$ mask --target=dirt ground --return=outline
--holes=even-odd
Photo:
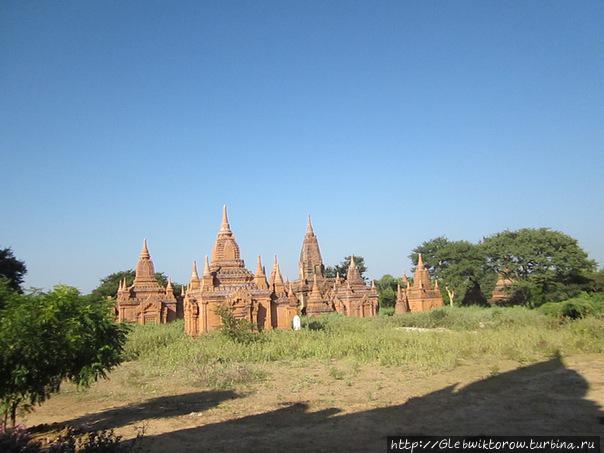
[[[604,435],[604,354],[589,354],[522,365],[514,362],[466,364],[450,371],[428,376],[398,368],[340,362],[322,362],[278,363],[258,366],[268,376],[261,382],[225,390],[208,390],[170,379],[137,381],[132,364],[125,364],[112,374],[111,379],[97,383],[92,389],[81,393],[69,387],[20,420],[29,426],[41,423],[66,422],[98,428],[113,428],[126,438],[134,437],[139,426],[145,426],[144,447],[153,452],[246,451],[254,452],[309,451],[327,451],[384,452],[386,447],[386,436],[399,434],[496,435]]]

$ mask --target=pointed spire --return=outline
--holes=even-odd
[[[418,255],[418,259],[417,268],[420,269],[424,269],[424,264],[423,260],[422,255],[420,252]]]
[[[256,273],[257,277],[259,275],[264,274],[264,271],[261,260],[261,256],[259,254],[257,260],[257,266]]]
[[[185,295],[185,285],[181,285],[181,292],[180,294],[183,298]]]
[[[437,290],[439,289],[439,282],[437,278],[435,281],[435,284],[434,289]]]
[[[227,204],[223,205],[222,220],[220,230],[221,232],[225,232],[229,231],[230,233],[230,227],[228,219],[227,206],[225,205]]]
[[[206,276],[210,274],[210,270],[208,257],[206,254],[204,261],[204,266],[203,275]]]
[[[120,280],[119,283],[118,288],[118,292],[121,292],[123,289],[123,280]]]
[[[191,281],[195,280],[199,280],[199,278],[197,266],[196,260],[194,260],[192,266],[192,268]]]
[[[168,277],[166,289],[167,293],[169,291],[173,292],[173,287],[170,276]]]
[[[254,277],[254,281],[256,285],[259,289],[265,289],[263,290],[269,289],[269,287],[263,265],[262,264],[261,257],[259,254],[257,261],[257,266],[256,273]]]
[[[312,225],[311,217],[312,216],[308,215],[307,228],[306,233],[309,234],[314,234],[313,226]]]
[[[148,250],[147,240],[145,239],[144,238],[143,246],[140,253],[140,258],[150,258],[150,254]]]

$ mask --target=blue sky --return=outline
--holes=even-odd
[[[47,288],[61,281],[90,291],[105,274],[134,267],[143,238],[147,238],[156,267],[181,283],[189,278],[191,261],[210,253],[225,202],[229,207],[231,224],[249,268],[260,253],[268,264],[276,252],[288,277],[294,279],[307,214],[311,213],[326,264],[332,264],[352,253],[366,257],[370,278],[410,269],[409,251],[421,242],[440,235],[474,241],[503,229],[546,226],[572,234],[597,262],[604,264],[604,26],[603,1],[352,2],[98,1],[49,2],[7,1],[0,3],[0,154],[2,206],[0,218],[0,247],[10,246],[29,268],[27,285]]]

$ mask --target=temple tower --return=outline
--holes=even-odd
[[[422,255],[419,253],[418,262],[414,274],[413,283],[409,282],[405,274],[402,281],[407,284],[405,289],[398,287],[395,309],[395,313],[399,314],[407,312],[425,311],[444,306],[442,296],[437,282],[433,285],[428,271],[425,267]]]

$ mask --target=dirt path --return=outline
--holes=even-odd
[[[523,366],[513,362],[464,365],[450,371],[426,377],[400,369],[341,362],[307,362],[296,364],[272,364],[261,367],[269,376],[264,382],[228,390],[208,390],[168,380],[134,383],[126,380],[132,371],[127,364],[116,371],[110,380],[98,383],[89,391],[80,394],[70,387],[22,420],[28,425],[66,421],[101,428],[113,428],[127,438],[134,436],[137,426],[146,425],[144,445],[152,451],[234,451],[245,446],[246,451],[345,451],[385,451],[386,435],[404,434],[443,434],[458,435],[495,434],[542,435],[579,434],[604,435],[604,355],[591,354],[551,360]]]

